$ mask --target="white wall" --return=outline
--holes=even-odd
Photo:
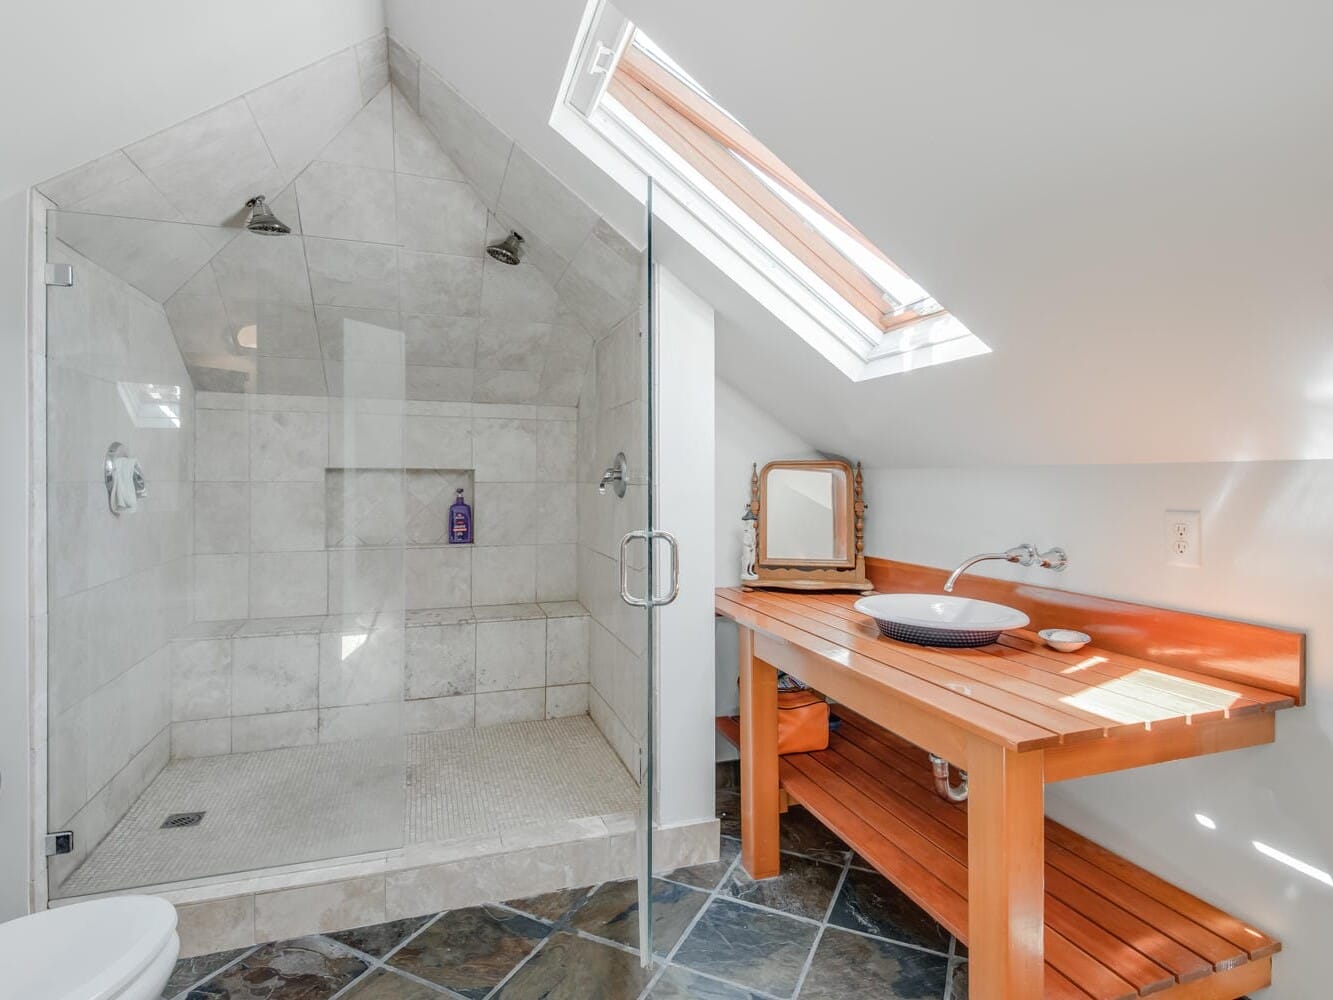
[[[26,306],[28,198],[23,192],[0,198],[0,452],[11,457],[10,471],[0,483],[0,619],[0,921],[21,914],[28,910],[29,848],[29,617],[27,564],[29,463],[21,460],[29,449],[27,318]]]
[[[679,543],[680,589],[677,600],[659,612],[658,711],[657,763],[660,823],[666,826],[713,819],[712,745],[714,705],[711,697],[714,587],[714,533],[706,512],[715,507],[714,482],[707,472],[712,466],[715,390],[712,363],[714,352],[714,315],[712,307],[665,268],[657,268],[657,528],[673,533]],[[658,593],[665,593],[669,584],[666,573],[659,574]],[[658,545],[664,563],[668,559],[665,545]]]
[[[788,427],[776,420],[728,382],[716,379],[715,471],[717,503],[714,512],[716,540],[715,586],[734,586],[740,583],[741,535],[741,518],[750,500],[750,481],[752,466],[780,459],[816,459],[820,456],[810,443]]]
[[[720,379],[716,380],[715,453],[716,503],[714,509],[715,553],[714,586],[736,586],[740,583],[741,518],[750,499],[751,466],[779,459],[814,459],[820,457],[810,444],[767,413],[729,383]],[[716,714],[735,714],[738,709],[737,631],[733,623],[719,619],[715,620]],[[736,749],[728,742],[716,737],[716,760],[737,760]]]
[[[1094,839],[1282,939],[1285,950],[1275,958],[1275,988],[1264,996],[1294,1000],[1325,995],[1327,932],[1333,924],[1333,888],[1258,854],[1252,841],[1263,842],[1326,872],[1333,871],[1333,808],[1324,779],[1333,767],[1333,562],[1333,461],[950,469],[875,469],[866,475],[868,553],[948,568],[971,554],[1027,541],[1067,547],[1071,564],[1064,575],[988,562],[972,571],[1307,631],[1309,705],[1279,713],[1277,741],[1269,746],[1060,784],[1049,790],[1048,812]],[[1202,511],[1202,568],[1190,569],[1166,566],[1163,512],[1170,508]],[[1206,830],[1193,818],[1199,812],[1216,821],[1216,831]]]

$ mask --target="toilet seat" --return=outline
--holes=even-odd
[[[77,903],[22,917],[0,925],[0,969],[6,970],[0,995],[47,1000],[114,1000],[146,973],[160,971],[165,951],[170,950],[168,966],[175,961],[176,911],[166,900],[150,896],[123,896]]]

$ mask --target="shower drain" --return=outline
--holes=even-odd
[[[169,814],[161,825],[159,829],[176,829],[196,826],[200,824],[205,814],[203,811]]]

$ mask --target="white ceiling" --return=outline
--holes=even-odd
[[[663,245],[664,258],[714,300],[720,312],[719,372],[760,401],[769,400],[812,443],[878,464],[1060,463],[1333,457],[1333,268],[1330,264],[1333,64],[1324,51],[1333,23],[1333,6],[1311,0],[1092,5],[1029,0],[1009,4],[759,0],[619,1],[629,13],[748,125],[994,348],[992,355],[858,385],[846,381],[685,247]],[[186,26],[163,9],[135,45],[83,15],[14,36],[66,39],[62,62],[75,61],[93,77],[44,83],[42,101],[10,102],[18,124],[60,106],[61,129],[29,127],[13,182],[30,182],[236,93],[234,52],[263,52],[268,79],[285,53],[290,69],[331,48],[330,30],[355,41],[370,19],[365,0],[343,0],[327,31],[310,31],[310,4],[295,6],[283,23],[242,17],[260,36],[250,47],[229,33],[207,48],[193,43],[217,25]],[[508,5],[385,0],[388,24],[479,108],[625,234],[635,231],[639,208],[546,124],[584,0],[512,0]],[[46,135],[80,136],[79,155],[47,143]],[[174,86],[151,88],[133,72],[142,65]],[[50,46],[29,46],[35,58],[50,60]],[[126,113],[108,114],[103,93]]]
[[[155,132],[364,39],[385,27],[381,0],[231,0],[227,3],[181,3],[176,0],[128,0],[116,4],[97,0],[63,0],[59,3],[13,2],[3,5],[4,30],[0,32],[0,127],[4,138],[4,155],[0,157],[0,199]]]
[[[989,356],[853,386],[687,251],[664,251],[720,308],[719,372],[759,400],[774,400],[789,424],[819,446],[882,464],[1062,463],[1333,457],[1333,274],[1328,251],[1333,229],[1333,129],[1328,129],[1333,63],[1326,57],[1333,7],[1312,1],[1102,5],[867,2],[620,0],[619,4],[733,112],[995,349]],[[445,17],[428,0],[387,0],[389,26],[449,73],[455,86],[603,212],[614,195],[545,124],[582,8],[581,0],[454,6]]]

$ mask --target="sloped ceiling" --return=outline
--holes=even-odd
[[[6,142],[0,161],[0,201],[22,191],[41,180],[176,123],[384,30],[382,0],[231,0],[224,4],[180,3],[176,0],[133,0],[111,4],[96,0],[66,0],[60,3],[7,3],[4,7],[4,31],[0,33],[0,117]]]
[[[993,348],[991,355],[853,386],[685,247],[663,248],[675,266],[720,308],[719,372],[819,446],[880,465],[1180,461],[1333,457],[1333,278],[1328,265],[1333,206],[1324,189],[1333,164],[1333,130],[1325,129],[1333,68],[1322,48],[1333,24],[1333,8],[1308,0],[1272,7],[1240,2],[1094,6],[1030,1],[1001,5],[738,0],[734,2],[620,0],[616,2],[730,109]],[[544,127],[582,3],[471,5],[451,18],[432,18],[428,0],[388,0],[390,29],[409,26],[422,53],[457,52],[450,80],[468,99],[491,104],[515,134]],[[507,24],[531,18],[542,31],[507,34],[503,47],[472,45]]]
[[[511,403],[575,404],[594,340],[636,307],[638,255],[590,209],[404,48],[380,36],[39,186],[61,208],[51,227],[58,238],[163,304],[196,389]],[[296,231],[286,238],[252,234],[242,229],[246,197],[268,192],[275,213]],[[527,253],[523,265],[511,268],[486,258],[484,247],[514,227],[525,233]]]

